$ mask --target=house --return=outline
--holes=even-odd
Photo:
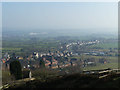
[[[46,60],[45,63],[45,67],[48,67],[49,69],[49,65],[52,63],[50,61]]]
[[[64,67],[72,66],[71,65],[71,63],[69,62],[64,62]]]
[[[2,63],[5,63],[7,61],[3,59],[2,58]]]
[[[47,53],[47,55],[50,55],[50,53]]]
[[[56,64],[51,64],[50,68],[51,67],[53,69],[54,69],[58,68],[58,65]]]
[[[71,64],[71,66],[76,66],[78,64],[74,62],[70,62]]]
[[[47,58],[43,57],[43,61],[46,61],[46,59]]]
[[[59,63],[58,66],[58,68],[64,68],[64,64],[63,63]]]
[[[44,56],[42,55],[44,54],[40,54],[40,57]]]
[[[60,53],[60,56],[64,56],[63,53]]]
[[[82,54],[89,55],[90,55],[90,53],[84,53]]]
[[[52,60],[52,64],[58,64],[58,61],[54,59]]]
[[[17,59],[22,60],[23,60],[23,57],[20,57]]]
[[[95,62],[87,62],[87,64],[93,64]]]
[[[37,53],[36,52],[36,57],[39,58],[39,54]]]
[[[54,55],[55,54],[51,52],[50,55]]]
[[[4,58],[9,59],[10,59],[10,56],[7,52],[4,56]]]

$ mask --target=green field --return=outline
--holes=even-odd
[[[98,47],[105,49],[114,48],[118,48],[118,43],[101,43],[99,44],[98,44],[90,46],[91,48]]]
[[[102,57],[104,56],[96,56],[82,55],[84,56],[76,57],[72,57],[70,58],[75,58],[79,60],[80,60],[80,57],[82,59],[93,58],[98,62],[99,59],[102,58],[106,58],[108,62],[109,61],[110,62],[105,64],[97,63],[96,66],[88,66],[82,69],[85,70],[96,70],[110,68],[115,69],[113,68],[118,68],[118,57],[114,57],[110,56],[112,57],[109,56],[105,57],[107,56]]]
[[[105,69],[109,68],[114,69],[118,68],[118,63],[109,63],[105,64],[97,64],[97,66],[90,66],[92,67],[88,66],[82,69],[85,70],[96,70]]]
[[[3,51],[20,51],[22,49],[20,48],[2,48]]]

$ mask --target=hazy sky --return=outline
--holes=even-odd
[[[2,11],[3,17],[3,28],[20,30],[21,29],[27,30],[31,29],[35,30],[33,29],[52,29],[56,30],[65,29],[89,29],[96,28],[94,29],[103,28],[117,28],[118,20],[118,8],[117,3],[113,3],[105,2],[101,3],[99,2],[95,3],[91,2],[84,2],[86,3],[80,2],[74,2],[76,3],[70,2],[66,2],[68,3],[63,2],[59,3],[61,2],[56,3],[54,2],[41,3],[43,2],[35,3],[31,3],[27,2],[21,3],[16,3],[10,2],[12,3],[3,3]]]

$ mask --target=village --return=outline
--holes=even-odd
[[[99,63],[103,63],[104,64],[110,62],[108,61],[107,60],[103,58],[104,59],[98,59],[100,60],[97,62],[96,63],[95,58],[91,58],[83,59],[82,56],[83,55],[100,56],[106,56],[106,52],[100,51],[96,51],[92,50],[87,52],[86,51],[79,53],[75,52],[75,50],[72,50],[72,48],[75,44],[76,45],[80,47],[88,45],[90,46],[91,45],[98,44],[101,42],[98,40],[92,40],[94,41],[82,42],[74,42],[63,45],[65,46],[60,46],[61,50],[58,50],[54,52],[49,51],[48,53],[40,52],[34,52],[30,55],[26,57],[20,56],[15,55],[17,56],[15,56],[17,60],[19,60],[21,63],[23,69],[33,69],[40,68],[40,60],[44,61],[45,67],[45,68],[54,69],[61,69],[72,66],[75,67],[73,66],[78,66],[82,68],[89,66],[94,66],[99,62]],[[4,56],[3,56],[1,60],[2,60],[2,68],[3,70],[8,69],[9,71],[9,65],[11,56],[6,52]],[[79,59],[74,57],[80,57]]]

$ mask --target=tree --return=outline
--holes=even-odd
[[[11,56],[10,60],[9,61],[11,62],[15,60],[17,60],[16,57],[15,53],[14,52]]]
[[[45,68],[45,61],[44,63],[43,59],[40,58],[39,64],[40,66],[40,68]]]
[[[22,77],[22,71],[20,62],[17,60],[13,60],[15,61],[10,62],[10,72],[12,76],[13,74],[16,80],[23,78]]]

